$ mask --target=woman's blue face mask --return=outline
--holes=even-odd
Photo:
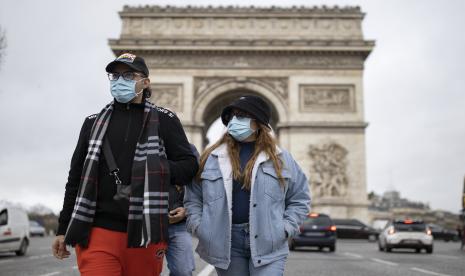
[[[136,94],[135,89],[137,82],[143,80],[143,79],[137,81],[135,80],[127,80],[122,77],[120,77],[116,80],[114,80],[110,81],[111,94],[118,102],[123,103],[128,103],[143,92],[143,89],[137,93]]]
[[[251,128],[251,120],[253,119],[246,117],[239,117],[234,116],[229,122],[227,126],[228,133],[237,141],[243,141],[245,140],[253,134],[256,131]]]

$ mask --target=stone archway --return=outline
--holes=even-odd
[[[153,86],[153,101],[158,105],[170,108],[176,112],[183,125],[189,140],[201,149],[205,143],[205,130],[218,117],[222,108],[234,98],[242,94],[252,93],[264,97],[273,108],[273,125],[280,144],[292,154],[314,185],[310,187],[313,191],[312,205],[314,211],[327,213],[336,218],[357,218],[363,221],[368,220],[365,172],[365,128],[363,100],[363,79],[364,63],[374,46],[374,41],[365,40],[361,26],[365,14],[357,7],[264,7],[165,7],[157,6],[135,7],[125,6],[120,15],[123,21],[121,36],[117,39],[111,39],[109,43],[116,56],[127,51],[144,57],[149,67]]]

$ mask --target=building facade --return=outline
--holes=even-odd
[[[374,42],[364,39],[361,25],[364,15],[358,7],[339,8],[316,7],[266,8],[244,7],[167,7],[155,6],[135,7],[126,7],[119,13],[122,20],[122,30],[119,38],[108,40],[115,55],[128,51],[144,57],[150,69],[154,103],[174,110],[182,121],[190,141],[201,149],[206,145],[206,130],[218,118],[223,107],[233,99],[245,94],[253,94],[263,96],[272,107],[272,126],[281,145],[292,153],[311,181],[312,201],[313,210],[327,213],[338,218],[358,218],[366,222],[368,202],[366,196],[365,131],[367,124],[364,119],[363,96],[363,77],[364,63],[374,46]]]
[[[372,224],[376,221],[384,221],[386,222],[395,219],[408,219],[406,218],[421,220],[427,223],[437,224],[449,229],[456,229],[457,225],[461,224],[459,215],[445,210],[434,210],[430,208],[429,204],[421,202],[416,202],[402,197],[399,191],[392,190],[384,192],[382,195],[378,195],[373,192],[369,193],[369,199],[370,203],[369,210],[369,218],[368,222]]]

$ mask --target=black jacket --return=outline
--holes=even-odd
[[[169,189],[169,210],[173,210],[179,207],[184,207],[183,201],[184,199],[185,189],[185,185],[191,184],[189,183],[191,182],[177,185],[171,185]],[[199,162],[199,160],[200,156],[196,148],[192,143],[190,146],[193,153],[196,157]],[[177,223],[185,222],[187,218],[185,218],[179,222]]]
[[[124,104],[115,102],[114,109],[109,124],[106,135],[109,141],[113,155],[120,170],[120,176],[123,183],[130,182],[135,149],[142,124],[144,104]],[[159,120],[159,134],[164,144],[170,168],[171,184],[181,184],[190,182],[198,169],[198,163],[196,157],[192,152],[180,121],[175,114],[163,108],[158,108]],[[125,232],[127,227],[128,208],[129,204],[127,200],[114,200],[113,197],[116,191],[115,179],[109,175],[109,169],[102,151],[99,163],[99,177],[97,193],[97,208],[93,225],[111,230]],[[90,132],[97,115],[91,115],[85,119],[80,133],[78,142],[72,158],[64,199],[63,208],[60,214],[57,235],[65,234],[73,209],[79,186],[81,174],[87,151]]]

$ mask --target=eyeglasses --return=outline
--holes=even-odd
[[[140,76],[144,76],[145,75],[136,72],[130,71],[126,71],[128,72],[118,73],[116,72],[112,73],[108,73],[108,78],[110,81],[114,81],[118,80],[120,76],[122,76],[124,80],[131,81],[129,80],[134,80],[134,79],[136,75]]]

